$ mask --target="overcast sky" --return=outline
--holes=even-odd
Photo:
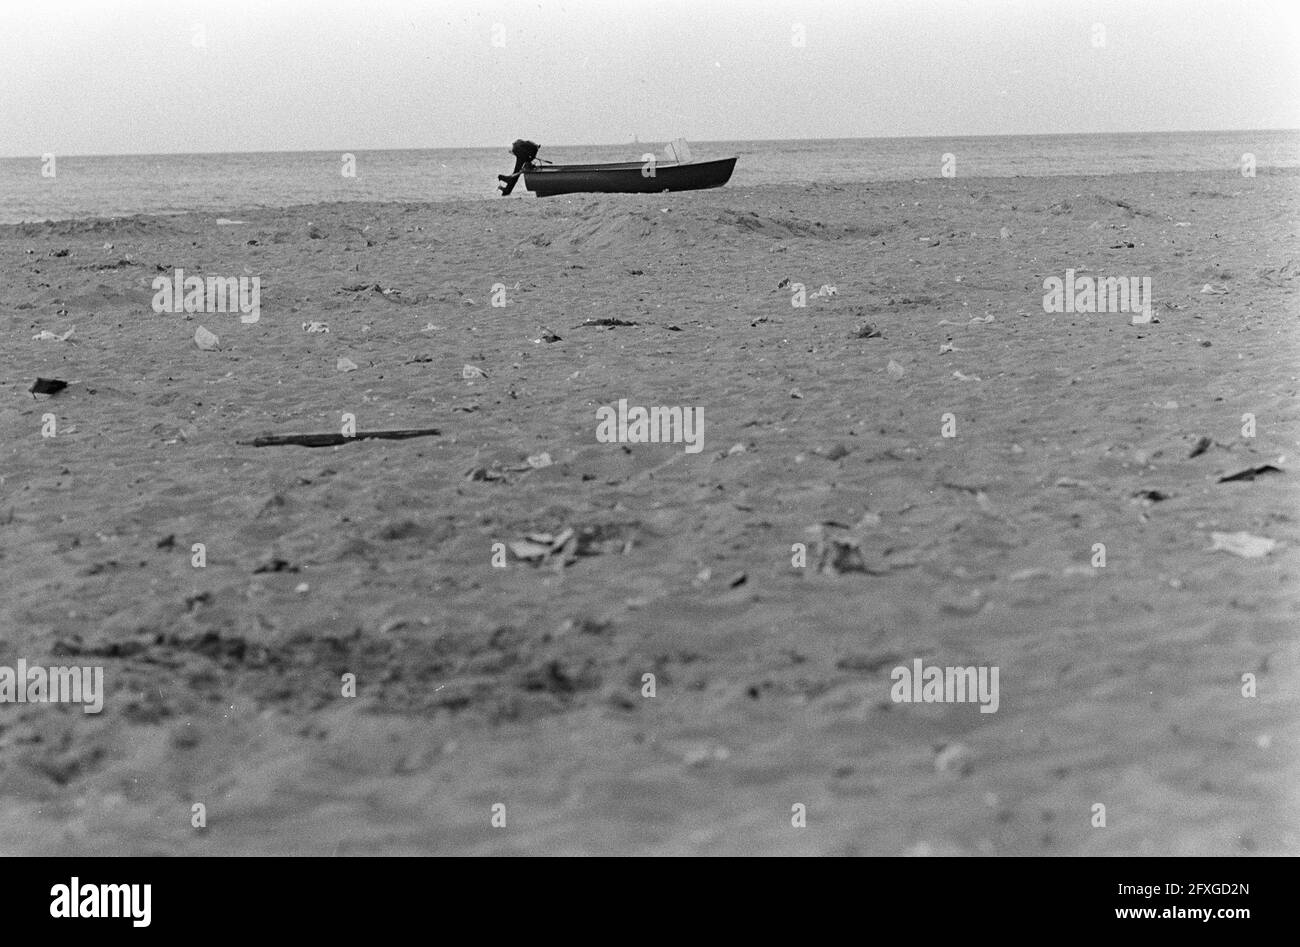
[[[521,136],[555,145],[660,141],[679,136],[698,140],[1300,128],[1300,0],[593,0],[425,0],[223,0],[214,3],[155,0],[0,0],[0,155],[83,154],[499,146]]]

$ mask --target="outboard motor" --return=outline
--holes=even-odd
[[[515,168],[511,175],[498,175],[499,180],[503,182],[499,189],[504,197],[509,195],[517,182],[521,171],[531,168],[540,149],[539,145],[528,140],[518,139],[513,142],[510,151],[516,158]]]

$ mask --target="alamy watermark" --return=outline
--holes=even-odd
[[[225,313],[239,311],[242,324],[254,324],[260,319],[260,277],[185,276],[182,269],[176,268],[173,276],[156,276],[152,282],[152,288],[156,291],[151,305],[155,313]]]
[[[703,449],[703,407],[628,407],[626,399],[620,399],[616,406],[602,406],[595,411],[598,421],[596,440],[601,443],[685,443],[685,453],[698,453]]]
[[[1053,276],[1044,280],[1043,310],[1047,313],[1093,313],[1126,312],[1135,314],[1134,322],[1150,322],[1152,313],[1152,290],[1150,277],[1107,277],[1077,276],[1073,268],[1066,270],[1065,279]]]
[[[922,659],[916,658],[912,667],[899,666],[892,669],[890,679],[894,682],[890,692],[891,700],[896,703],[980,703],[980,713],[995,713],[999,706],[999,667],[976,666],[958,667],[923,666]]]
[[[151,884],[82,884],[77,876],[72,876],[69,884],[56,884],[50,890],[51,898],[50,915],[55,918],[129,918],[136,928],[148,927],[151,922]]]
[[[47,668],[37,665],[29,666],[24,659],[19,659],[16,667],[0,666],[0,703],[83,703],[83,712],[89,714],[99,713],[103,706],[103,667],[57,667]]]

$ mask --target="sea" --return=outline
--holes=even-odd
[[[232,214],[242,209],[279,207],[335,201],[392,202],[499,200],[496,174],[513,171],[513,159],[506,143],[496,148],[86,156],[0,158],[0,223],[201,211]],[[1218,171],[1237,176],[1252,163],[1256,170],[1300,167],[1300,130],[1069,135],[691,142],[695,159],[739,155],[731,184],[738,187],[783,184],[827,184],[951,177],[956,178],[1124,174],[1134,172]],[[648,152],[662,153],[663,142],[552,148],[542,142],[540,157],[559,164],[638,160]],[[520,185],[510,199],[536,199]]]

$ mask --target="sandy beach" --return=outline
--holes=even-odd
[[[1125,855],[1300,854],[1296,737],[1300,737],[1297,347],[1300,173],[1261,171],[953,180],[430,204],[344,204],[0,227],[0,580],[0,663],[104,667],[103,712],[70,704],[6,704],[0,717],[0,851],[6,854],[614,854]],[[153,279],[175,271],[261,280],[260,320],[244,325],[236,313],[154,313]],[[597,409],[618,404],[701,408],[704,449],[597,441]],[[998,708],[891,700],[891,669],[923,664],[999,668]],[[1044,312],[1044,279],[1080,275],[1150,278],[1153,321],[1135,326],[1125,312]],[[438,436],[317,448],[240,444],[263,434],[339,432],[347,414],[359,429],[438,428]],[[1266,556],[1237,556],[1216,533],[1273,539]],[[54,396],[28,393],[37,376],[69,382]],[[200,325],[220,337],[212,351],[195,345]]]

